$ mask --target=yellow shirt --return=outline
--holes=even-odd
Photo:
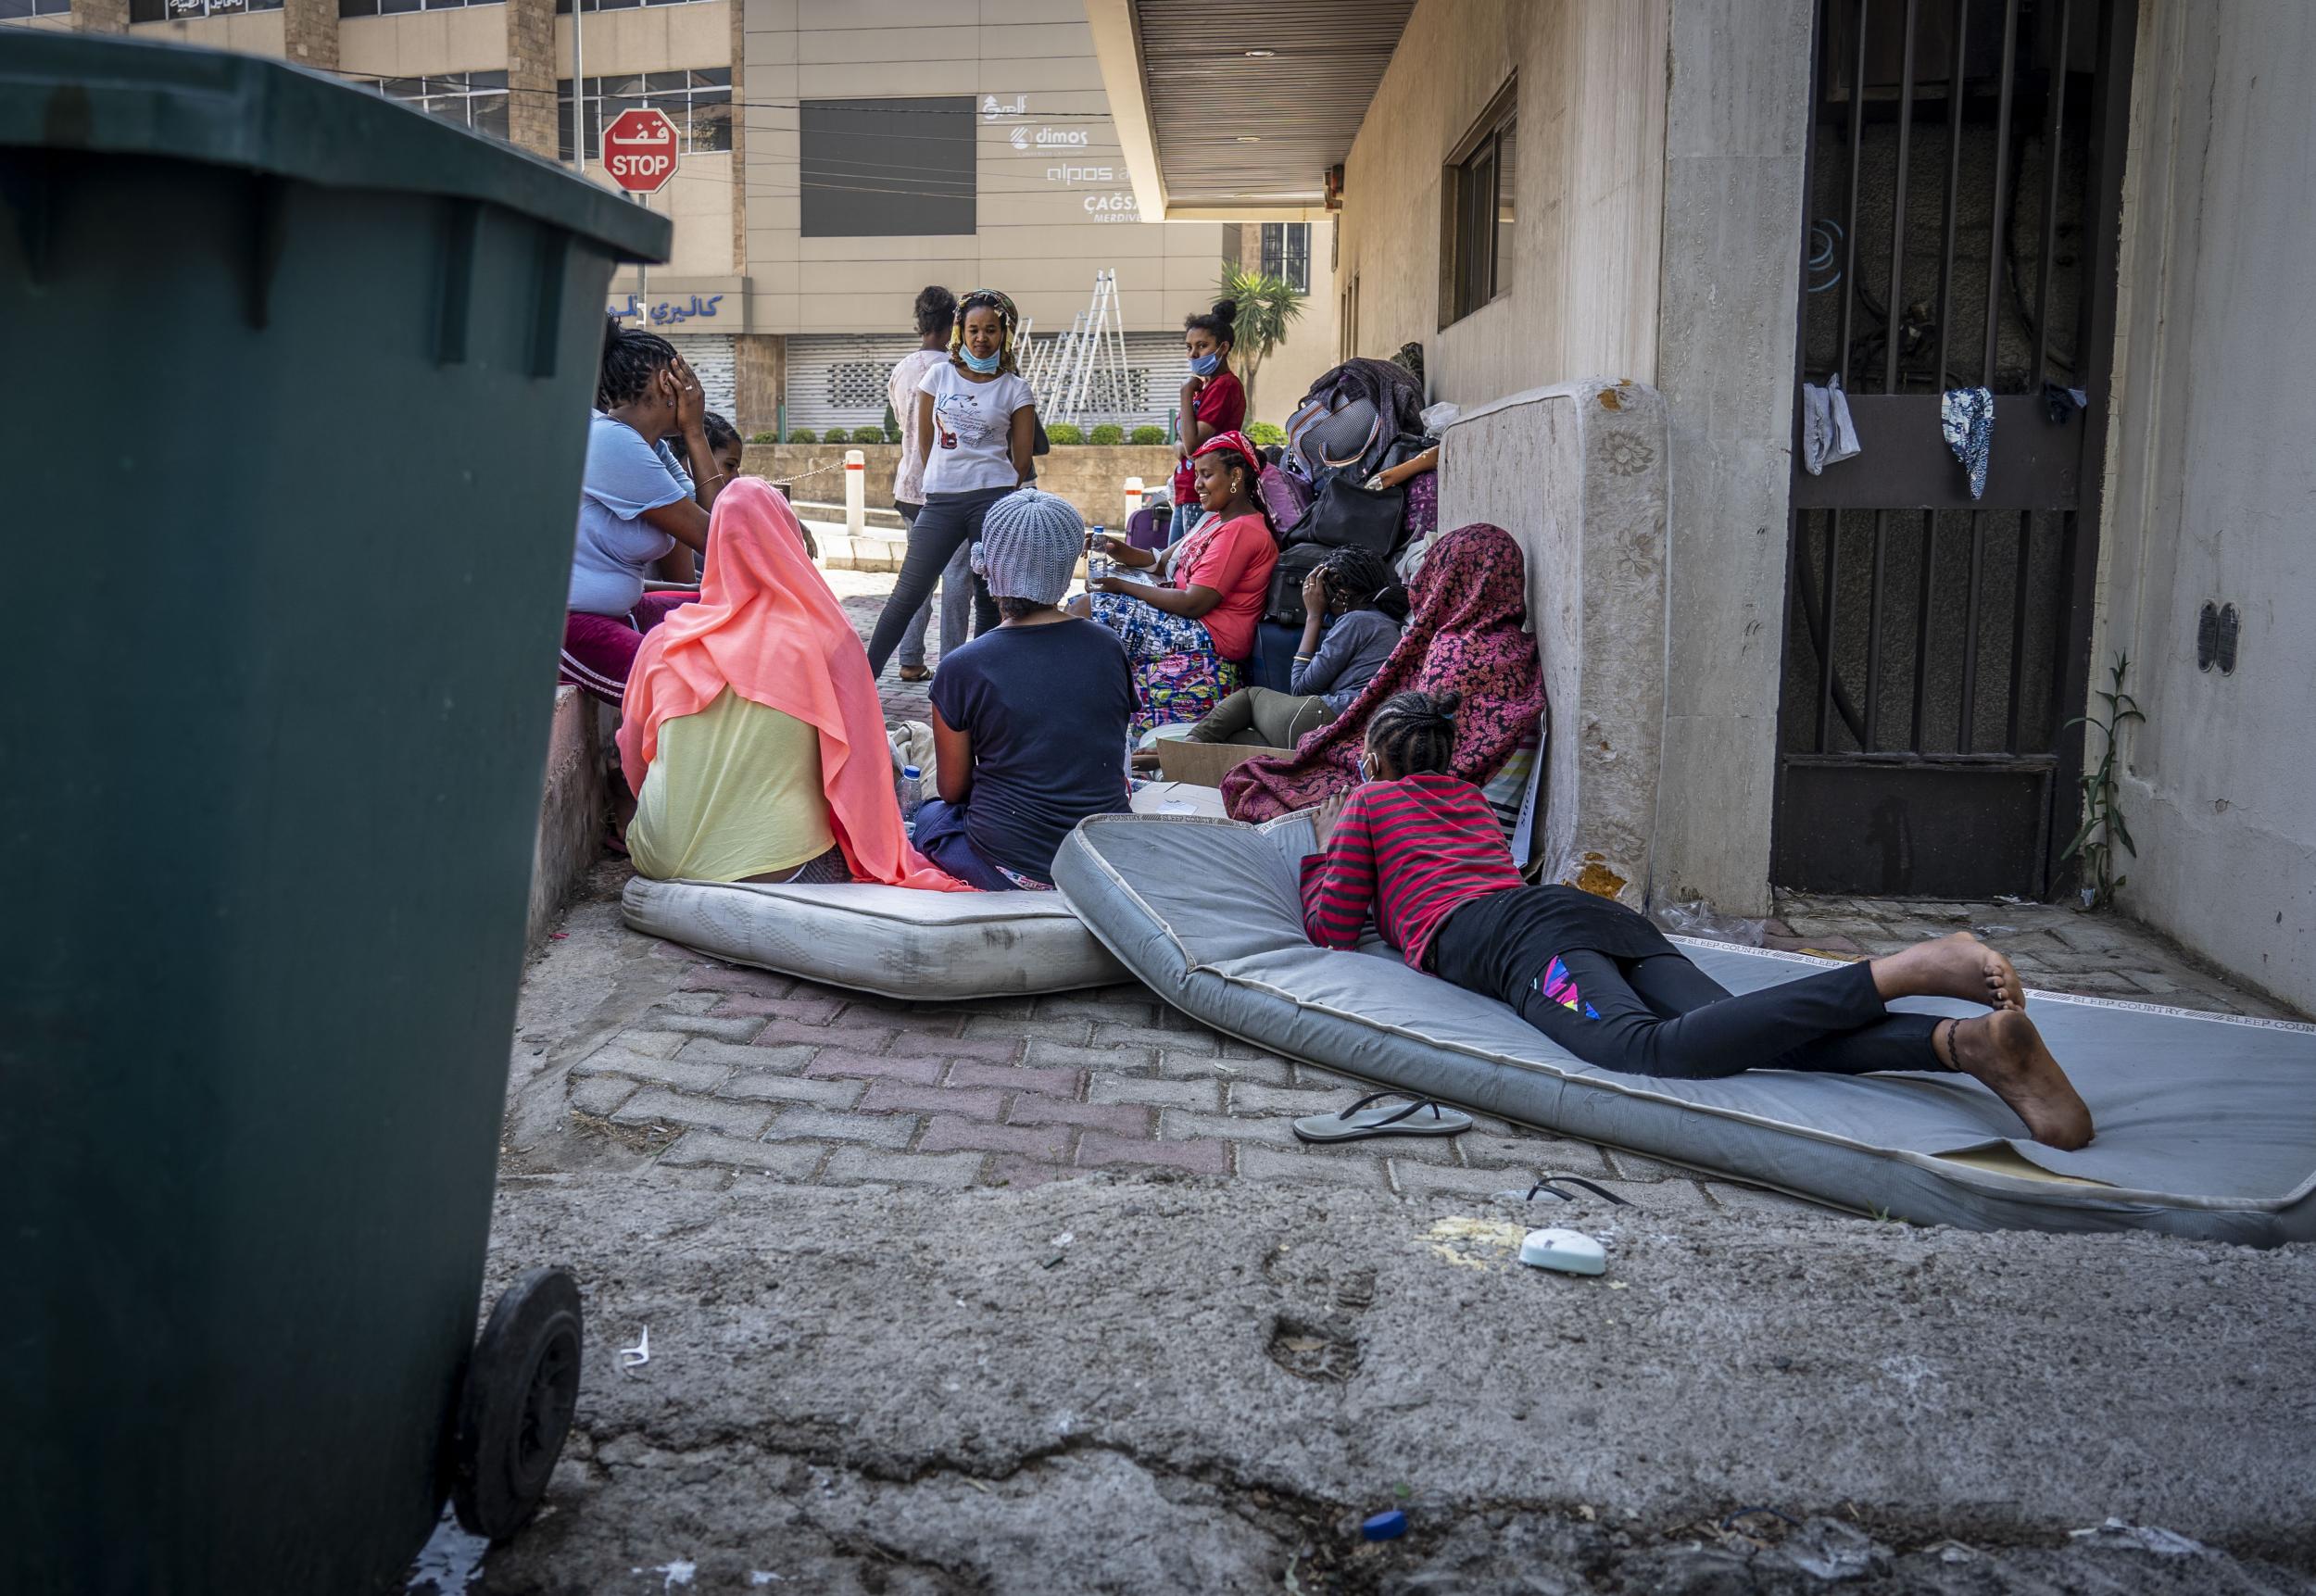
[[[647,878],[725,882],[793,870],[835,847],[815,727],[742,697],[727,688],[706,710],[663,723],[626,840],[635,868]]]

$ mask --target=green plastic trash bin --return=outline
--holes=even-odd
[[[544,1482],[576,1388],[576,1292],[549,1274],[475,1332],[579,479],[613,262],[665,258],[669,222],[536,158],[296,68],[203,50],[10,31],[0,44],[0,314],[10,371],[8,689],[1,695],[0,1207],[8,1238],[0,1301],[0,1590],[349,1592],[396,1589],[458,1477],[462,1508],[506,1528]]]

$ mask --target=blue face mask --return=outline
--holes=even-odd
[[[966,346],[960,345],[959,358],[968,369],[978,374],[987,375],[995,373],[999,369],[1002,355],[1001,349],[985,358],[976,358]]]
[[[1203,356],[1191,359],[1189,365],[1191,371],[1201,378],[1212,377],[1221,368],[1221,356],[1217,353]]]

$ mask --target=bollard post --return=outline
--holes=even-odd
[[[845,509],[847,530],[850,536],[857,540],[864,535],[865,513],[865,474],[864,456],[862,450],[855,448],[846,450],[844,457],[845,481]]]
[[[1145,486],[1143,479],[1139,476],[1128,476],[1123,484],[1123,497],[1125,513],[1121,523],[1130,522],[1132,517],[1141,509]]]

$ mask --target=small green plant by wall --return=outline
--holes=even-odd
[[[815,444],[819,441],[817,434],[811,429],[795,429],[790,432],[788,441],[794,444]]]
[[[2079,782],[2084,820],[2061,856],[2061,861],[2080,857],[2087,880],[2081,889],[2083,908],[2096,910],[2111,906],[2115,893],[2128,879],[2114,873],[2118,846],[2135,859],[2136,850],[2120,804],[2118,737],[2123,725],[2146,719],[2124,686],[2129,662],[2127,655],[2121,655],[2110,668],[2110,688],[2095,694],[2106,706],[2106,714],[2075,717],[2065,723],[2068,728],[2080,724],[2101,732],[2105,749],[2096,767],[2089,764],[2088,730],[2085,748],[2086,769]]]
[[[888,401],[884,409],[881,427],[883,442],[899,443],[901,438],[900,427],[893,408]]]
[[[1157,446],[1165,444],[1168,440],[1166,428],[1144,423],[1134,428],[1129,435],[1129,441],[1136,446]]]
[[[1259,447],[1284,446],[1288,440],[1285,431],[1276,424],[1257,421],[1247,425],[1244,430],[1249,441]]]
[[[1083,444],[1086,440],[1083,429],[1076,423],[1055,423],[1047,428],[1050,442],[1057,446]]]
[[[1087,435],[1088,442],[1093,445],[1114,446],[1124,443],[1126,437],[1125,429],[1117,423],[1102,423],[1094,426]]]
[[[881,445],[887,441],[884,430],[881,426],[862,426],[853,430],[850,441],[856,445]]]

